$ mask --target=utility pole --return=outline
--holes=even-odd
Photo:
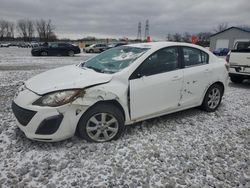
[[[141,40],[140,41],[142,40],[141,35],[141,22],[139,22],[138,25],[137,40]]]
[[[149,38],[149,20],[146,20],[145,29],[145,36],[144,38],[146,41],[148,36]]]

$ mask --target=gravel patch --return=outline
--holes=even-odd
[[[86,58],[83,54],[78,57],[49,57],[46,62],[36,57],[30,57],[28,49],[20,49],[10,48],[8,52],[0,50],[0,159],[0,187],[45,187],[50,188],[65,187],[182,187],[202,188],[207,187],[250,187],[250,83],[248,82],[238,85],[230,83],[228,90],[218,111],[213,113],[204,112],[196,108],[164,116],[128,126],[125,135],[119,140],[106,143],[89,143],[76,137],[58,143],[44,143],[28,140],[17,127],[10,107],[12,99],[16,90],[16,84],[50,68],[75,63]],[[10,70],[2,70],[1,65],[17,67]],[[18,69],[21,65],[28,66],[28,68]],[[18,60],[19,65],[15,65]]]

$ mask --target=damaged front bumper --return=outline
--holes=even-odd
[[[26,89],[21,92],[18,95],[14,100],[12,104],[12,109],[16,118],[18,123],[18,127],[24,132],[27,137],[33,140],[46,141],[50,142],[63,140],[73,136],[75,132],[78,122],[83,113],[87,110],[88,106],[79,105],[75,105],[70,103],[59,107],[44,107],[33,105],[31,104],[40,97],[42,97],[27,89]]]

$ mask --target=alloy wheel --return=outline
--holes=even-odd
[[[221,96],[221,92],[220,92],[219,88],[216,88],[216,87],[212,89],[208,95],[208,101],[207,101],[209,108],[214,109],[219,105]]]
[[[70,57],[74,56],[74,52],[73,51],[69,51],[68,54]]]
[[[95,141],[100,142],[105,142],[110,140],[114,137],[115,137],[118,132],[119,128],[119,124],[117,119],[111,114],[107,113],[100,113],[93,115],[88,121],[86,127],[86,131],[89,137]]]

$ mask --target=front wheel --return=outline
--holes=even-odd
[[[47,56],[49,54],[45,51],[44,51],[39,54],[42,56]]]
[[[210,86],[205,95],[203,102],[201,106],[203,110],[210,112],[214,112],[219,106],[220,105],[223,93],[223,89],[221,85],[217,84],[212,84],[214,85]]]
[[[102,103],[104,104],[98,104],[91,108],[85,113],[84,113],[79,122],[77,130],[80,137],[88,141],[93,142],[105,142],[118,139],[121,136],[125,129],[124,121],[124,117],[121,111],[116,106],[108,104]]]

